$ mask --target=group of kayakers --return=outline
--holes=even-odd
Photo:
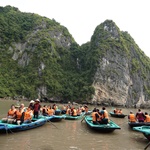
[[[107,124],[109,121],[109,116],[107,111],[105,107],[102,107],[102,110],[97,109],[99,108],[94,108],[92,114],[93,125],[94,124]]]
[[[138,109],[138,111],[135,115],[131,110],[130,113],[128,116],[129,122],[134,122],[132,123],[137,122],[150,122],[150,115],[146,112],[144,113],[140,110],[142,109]]]

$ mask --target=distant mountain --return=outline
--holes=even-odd
[[[7,6],[5,7],[0,7],[0,86],[0,97],[10,97],[23,96],[27,98],[32,99],[37,97],[41,98],[57,100],[82,102],[85,101],[102,104],[104,103],[110,105],[124,105],[131,106],[135,104],[143,105],[148,104],[148,100],[150,100],[150,60],[138,46],[127,32],[121,32],[114,22],[110,20],[107,20],[103,23],[97,26],[90,42],[79,46],[75,41],[71,34],[68,32],[67,28],[61,25],[53,19],[52,20],[32,13],[24,13],[19,11],[18,8]]]

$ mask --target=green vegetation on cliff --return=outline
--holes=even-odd
[[[97,26],[92,36],[91,41],[80,46],[75,42],[73,38],[65,27],[61,25],[53,19],[52,20],[32,13],[26,13],[20,12],[17,8],[9,6],[4,7],[0,7],[0,80],[0,97],[5,97],[10,96],[10,97],[22,95],[28,98],[36,98],[37,96],[51,98],[55,98],[65,100],[75,101],[89,100],[95,92],[94,86],[92,86],[95,74],[100,64],[104,58],[110,58],[110,63],[116,62],[115,57],[118,56],[129,61],[129,69],[132,78],[137,74],[145,82],[144,87],[144,91],[148,98],[150,98],[150,79],[149,75],[150,65],[150,60],[139,48],[131,37],[127,32],[121,32],[114,22],[110,20],[107,20],[103,23]],[[120,77],[118,71],[112,68],[108,68],[105,72],[107,75],[113,78],[113,76]],[[136,92],[134,92],[134,98],[136,98]]]
[[[42,17],[36,14],[26,13],[20,12],[17,8],[9,6],[4,7],[0,7],[0,49],[0,91],[0,97],[12,96],[11,97],[20,95],[24,96],[28,98],[36,98],[39,94],[41,97],[45,97],[49,98],[52,97],[65,100],[82,100],[89,99],[92,93],[94,93],[94,89],[85,78],[84,74],[81,72],[77,61],[79,53],[80,47],[76,44],[74,40],[66,28],[62,26],[53,19],[53,21],[45,17]]]

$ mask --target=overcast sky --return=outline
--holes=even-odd
[[[130,34],[142,51],[144,51],[147,56],[150,57],[150,37],[149,39],[150,33],[150,0],[0,0],[0,6],[4,6],[9,5],[19,8],[20,11],[25,12],[37,13],[39,15],[47,17],[51,19],[53,18],[62,25],[66,27],[72,35],[77,43],[80,45],[89,41],[97,25],[101,24],[103,22],[108,19],[113,20],[120,29],[122,31],[126,31]]]

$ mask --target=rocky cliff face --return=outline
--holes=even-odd
[[[69,33],[67,29],[54,20],[51,20],[45,17],[42,17],[36,14],[26,13],[20,12],[17,8],[9,6],[4,7],[0,7],[0,27],[1,31],[0,38],[0,97],[6,97],[23,96],[29,98],[37,98],[35,97],[60,100],[81,102],[86,100],[90,102],[103,103],[110,105],[132,106],[136,104],[138,106],[148,106],[150,99],[150,58],[146,57],[145,55],[127,32],[122,32],[113,21],[107,20],[103,23],[97,26],[92,36],[91,41],[81,46],[77,44]]]
[[[92,100],[101,103],[107,103],[111,105],[121,105],[132,106],[136,104],[141,105],[147,104],[150,99],[148,91],[145,87],[150,87],[150,68],[149,63],[147,66],[143,61],[144,58],[146,63],[150,62],[150,59],[146,57],[136,44],[129,34],[125,32],[121,32],[114,22],[108,20],[103,23],[97,27],[91,41],[91,45],[95,45],[94,49],[98,49],[100,51],[104,54],[99,56],[97,68],[94,77],[93,81],[93,85],[95,89],[95,94]],[[105,47],[102,45],[106,44]],[[105,43],[103,42],[105,39]]]

